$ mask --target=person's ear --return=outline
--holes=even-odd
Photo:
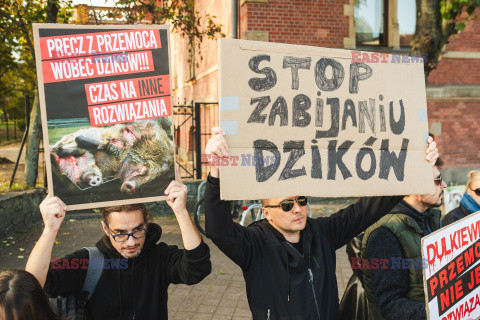
[[[272,218],[268,209],[269,208],[262,207],[262,212],[265,218],[269,221],[273,220],[272,219]]]
[[[104,231],[107,236],[109,235],[108,229],[104,221],[101,221],[103,231]]]

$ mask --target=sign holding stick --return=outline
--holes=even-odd
[[[69,210],[100,207],[112,205],[164,200],[164,191],[174,176],[174,151],[170,84],[169,47],[169,29],[165,26],[89,26],[34,24],[34,34],[41,112],[46,155],[47,175],[50,192],[59,197],[67,204]]]
[[[422,238],[422,257],[425,264],[424,269],[424,287],[428,319],[433,320],[448,320],[452,319],[459,320],[480,319],[480,314],[480,211]]]
[[[229,148],[229,157],[220,161],[221,197],[228,200],[236,199],[269,198],[297,195],[322,196],[357,196],[419,194],[433,193],[431,167],[424,158],[428,128],[423,62],[395,63],[390,59],[377,59],[375,63],[360,63],[352,51],[240,40],[221,39],[219,47],[220,125],[225,132]]]

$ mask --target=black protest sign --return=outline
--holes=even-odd
[[[68,209],[82,209],[121,204],[145,202],[165,199],[164,190],[174,178],[174,152],[169,68],[169,29],[165,26],[88,26],[49,24],[34,24],[34,32],[40,100],[49,192],[59,197],[68,205]]]
[[[219,48],[220,64],[220,126],[224,129],[229,147],[229,158],[221,160],[221,195],[223,199],[269,198],[296,195],[327,196],[355,196],[416,194],[431,193],[433,189],[430,166],[425,160],[426,139],[428,135],[425,88],[422,63],[393,63],[389,62],[365,63],[352,60],[352,51],[240,40],[221,39]]]

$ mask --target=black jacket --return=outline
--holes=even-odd
[[[106,236],[95,245],[104,253],[105,260],[103,273],[91,298],[86,305],[86,314],[89,320],[132,319],[146,320],[153,319],[167,319],[167,290],[170,283],[196,284],[206,277],[211,271],[210,255],[208,246],[203,242],[196,248],[192,250],[182,250],[175,246],[170,246],[162,242],[156,244],[162,233],[160,226],[150,223],[147,230],[147,236],[140,255],[132,259],[124,259],[112,246]],[[72,294],[79,298],[86,275],[86,266],[81,259],[88,259],[88,251],[83,249],[66,256],[60,263],[52,263],[48,272],[45,288],[48,294],[52,296],[67,296]]]
[[[468,210],[464,205],[460,203],[459,207],[456,208],[449,212],[442,220],[442,227],[444,227],[457,221],[464,218],[470,214],[472,213],[468,211]]]
[[[220,200],[220,191],[218,180],[209,176],[205,194],[206,222],[206,233],[220,249],[242,269],[246,284],[247,297],[254,319],[296,319],[300,320],[317,319],[339,319],[338,292],[335,272],[336,266],[335,251],[391,210],[403,197],[385,197],[365,198],[327,218],[308,219],[306,227],[302,232],[303,256],[275,229],[266,220],[256,223],[247,228],[233,222],[231,217],[229,203]]]

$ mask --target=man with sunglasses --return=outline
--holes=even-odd
[[[313,219],[307,217],[307,197],[297,195],[289,197],[262,200],[262,209],[265,219],[245,228],[233,222],[228,202],[220,200],[219,172],[218,161],[214,157],[223,158],[228,156],[228,148],[222,128],[212,128],[213,135],[206,147],[205,152],[212,166],[205,191],[205,204],[206,234],[219,248],[242,269],[245,281],[248,301],[254,319],[339,319],[338,291],[335,272],[336,266],[335,251],[391,210],[403,198],[400,196],[363,198],[356,203],[328,217]],[[439,155],[433,140],[429,140],[430,144],[426,151],[428,160],[433,163]]]
[[[103,220],[101,224],[104,232],[103,238],[95,245],[105,258],[102,273],[93,293],[86,303],[84,309],[85,318],[102,320],[109,319],[167,319],[167,290],[170,283],[196,284],[206,277],[211,271],[209,248],[202,240],[186,209],[187,187],[180,181],[172,181],[165,191],[167,203],[175,213],[182,235],[184,250],[161,242],[157,244],[161,236],[162,230],[160,226],[149,222],[149,215],[145,204],[118,205],[102,209]],[[66,206],[58,197],[48,196],[39,206],[45,225],[44,232],[35,246],[27,263],[26,270],[35,275],[50,296],[74,296],[77,301],[86,299],[82,296],[89,263],[94,263],[86,249],[82,249],[66,256],[61,263],[50,263],[52,250],[56,235],[65,216]],[[84,261],[89,261],[85,266]]]
[[[435,192],[431,194],[405,196],[403,200],[392,211],[366,230],[362,240],[361,257],[361,263],[352,263],[352,268],[360,268],[363,272],[363,283],[369,311],[369,319],[398,319],[421,320],[426,319],[425,300],[422,269],[426,267],[421,254],[421,238],[439,229],[441,212],[435,209],[442,205],[444,190],[447,186],[440,173],[442,162],[439,157],[432,170],[435,187]]]

